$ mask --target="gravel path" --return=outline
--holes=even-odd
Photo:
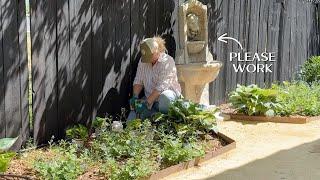
[[[316,121],[301,125],[293,124],[269,123],[235,122],[231,121],[219,122],[220,131],[237,141],[237,148],[225,154],[204,163],[200,167],[194,168],[178,173],[172,175],[166,178],[174,180],[204,179],[223,180],[283,180],[320,180],[320,121]]]

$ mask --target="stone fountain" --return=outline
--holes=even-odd
[[[189,0],[181,5],[179,9],[179,44],[177,52],[176,61],[176,65],[178,74],[178,78],[181,85],[183,96],[191,101],[199,103],[205,86],[209,83],[214,81],[218,75],[221,67],[222,67],[222,63],[218,61],[214,61],[212,55],[209,51],[208,46],[208,27],[207,10],[207,6],[196,0]]]

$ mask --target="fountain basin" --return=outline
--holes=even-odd
[[[197,103],[199,103],[204,88],[206,84],[214,81],[218,75],[222,66],[222,63],[218,61],[213,61],[209,63],[192,63],[188,64],[176,65],[177,69],[177,71],[178,79],[181,85],[182,91],[183,96],[187,99]]]
[[[188,51],[190,54],[194,54],[199,53],[204,49],[205,45],[205,41],[189,41],[191,42],[187,42],[187,45]]]

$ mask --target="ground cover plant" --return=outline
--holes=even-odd
[[[237,89],[233,92],[230,93],[229,100],[232,105],[238,113],[242,113],[248,115],[261,115],[272,116],[276,115],[283,116],[297,115],[306,116],[316,116],[320,115],[320,84],[315,82],[310,84],[302,81],[296,82],[284,82],[280,84],[273,84],[271,88],[265,89],[260,88],[255,85],[247,86],[242,86],[238,85]]]
[[[80,146],[72,141],[61,141],[55,144],[51,140],[50,146],[44,149],[38,150],[38,154],[29,159],[29,166],[38,178],[45,179],[76,179],[84,176],[91,179],[143,179],[160,170],[179,163],[203,156],[209,150],[221,148],[224,144],[214,133],[218,131],[215,116],[217,109],[206,110],[198,104],[179,99],[170,107],[168,115],[159,113],[146,120],[137,119],[124,124],[123,131],[112,131],[111,118],[97,118],[92,124],[95,130],[99,130],[99,135],[90,134],[91,131],[87,131],[87,136],[82,125],[77,125],[67,130],[70,138],[74,138],[87,137],[86,146]],[[90,173],[93,169],[97,169],[94,173]],[[85,175],[90,174],[90,177]]]
[[[277,110],[277,114],[282,115],[291,115],[314,116],[319,116],[320,114],[320,84],[318,83],[313,83],[309,85],[308,83],[303,82],[299,82],[291,83],[285,82],[285,83],[278,85],[274,84],[272,88],[278,91],[277,98],[280,103],[281,101],[282,108]]]

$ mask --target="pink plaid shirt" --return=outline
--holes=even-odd
[[[153,91],[154,90],[156,90],[160,92],[160,93],[167,90],[171,90],[175,92],[177,96],[181,96],[181,89],[177,76],[177,72],[176,68],[175,63],[172,57],[164,53],[162,53],[159,58],[157,62],[152,66],[152,64],[150,63],[145,63],[139,62],[137,71],[135,79],[133,85],[138,84],[143,85],[145,92],[146,97],[149,97]]]

